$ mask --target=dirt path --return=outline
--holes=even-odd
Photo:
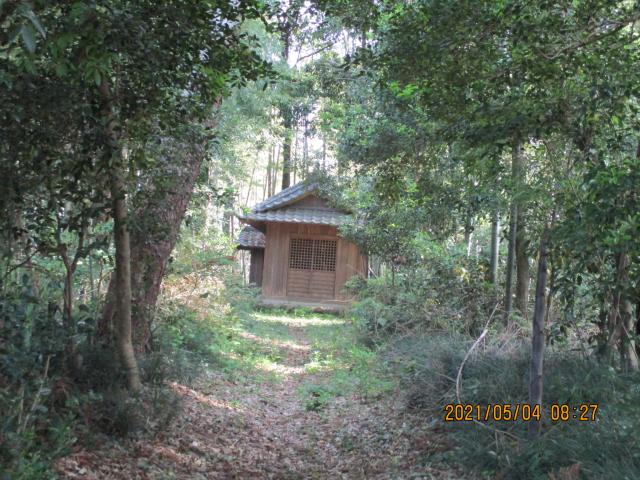
[[[369,352],[355,348],[342,321],[331,317],[308,316],[302,318],[284,314],[258,313],[237,332],[237,349],[227,353],[242,366],[232,373],[217,373],[214,367],[192,387],[174,383],[171,388],[181,397],[182,409],[169,427],[153,438],[106,444],[95,450],[80,449],[57,465],[64,478],[103,479],[223,479],[450,478],[461,478],[456,474],[432,464],[430,456],[447,448],[443,438],[428,427],[428,420],[407,412],[389,385],[374,376]]]

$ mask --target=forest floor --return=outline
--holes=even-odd
[[[94,449],[76,448],[74,453],[58,461],[57,469],[62,478],[103,479],[333,479],[339,478],[375,479],[458,479],[464,477],[437,460],[441,453],[450,449],[445,437],[428,417],[407,410],[394,382],[382,370],[375,354],[356,343],[353,328],[341,318],[307,313],[290,314],[280,311],[256,311],[241,322],[223,353],[231,363],[220,370],[214,365],[191,386],[175,383],[170,386],[181,399],[180,411],[168,427],[153,437],[106,442]]]

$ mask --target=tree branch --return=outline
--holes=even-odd
[[[587,34],[585,38],[580,41],[568,45],[550,54],[541,51],[540,54],[545,58],[549,60],[553,60],[565,53],[582,48],[590,44],[596,43],[603,39],[616,33],[628,25],[634,25],[640,18],[640,12],[638,12],[626,19],[611,23],[605,22],[595,29]],[[610,27],[614,27],[609,30],[605,30]],[[629,43],[635,40],[632,38]]]
[[[307,58],[311,57],[328,49],[331,48],[332,44],[328,44],[313,52],[298,58],[296,61],[296,65],[301,61]]]

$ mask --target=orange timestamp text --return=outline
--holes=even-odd
[[[500,421],[540,421],[544,413],[538,404],[531,405],[526,403],[518,404],[487,404],[483,405],[475,404],[449,403],[444,406],[444,418],[445,422]],[[584,403],[575,405],[554,403],[550,405],[546,414],[550,420],[555,422],[564,421],[595,421],[599,405],[595,403]]]

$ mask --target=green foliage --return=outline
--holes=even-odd
[[[446,249],[420,234],[411,244],[413,256],[418,260],[396,268],[379,278],[370,279],[365,283],[356,279],[346,286],[358,295],[358,301],[354,303],[350,312],[355,322],[365,330],[377,335],[402,332],[418,327],[436,330],[444,329],[459,332],[476,333],[489,315],[496,302],[496,290],[485,281],[487,274],[484,263],[475,259],[456,249]]]
[[[222,276],[234,262],[231,257],[235,245],[227,236],[217,231],[206,237],[195,235],[190,235],[188,231],[191,225],[185,225],[185,229],[171,259],[169,266],[169,274],[181,276],[193,274],[210,277]]]
[[[178,396],[166,385],[171,381],[191,383],[208,367],[226,368],[230,361],[221,354],[222,345],[228,345],[238,319],[254,306],[255,292],[242,286],[241,281],[229,265],[220,265],[204,273],[201,266],[195,269],[202,277],[213,278],[222,286],[221,293],[214,290],[201,301],[210,302],[211,312],[221,311],[221,315],[202,320],[193,310],[181,303],[163,303],[158,314],[153,351],[140,357],[140,366],[146,387],[139,397],[132,397],[122,389],[123,373],[112,347],[102,343],[95,335],[98,304],[80,305],[69,325],[64,324],[58,302],[60,295],[60,282],[39,280],[37,297],[34,292],[35,278],[25,274],[19,277],[8,274],[0,294],[0,409],[5,412],[0,423],[0,462],[8,478],[44,478],[50,475],[51,461],[67,453],[78,440],[84,445],[95,445],[104,434],[120,437],[151,435],[165,429],[179,411]],[[88,271],[79,269],[84,282]],[[179,251],[180,255],[190,256],[192,251]]]
[[[376,347],[388,341],[411,406],[432,409],[452,399],[452,382],[471,338],[477,335],[502,293],[488,282],[488,221],[496,216],[505,224],[510,205],[517,207],[527,263],[533,258],[541,231],[551,229],[549,339],[554,349],[547,360],[546,397],[568,402],[597,400],[607,405],[598,424],[550,426],[539,441],[522,445],[474,426],[450,428],[458,449],[450,456],[488,476],[543,478],[579,461],[587,478],[637,478],[639,457],[627,447],[638,443],[637,376],[616,372],[593,362],[593,352],[618,347],[615,366],[623,366],[623,348],[637,341],[640,223],[637,66],[639,55],[637,4],[613,0],[543,2],[454,0],[301,2],[62,1],[0,2],[0,131],[0,232],[0,411],[0,462],[10,478],[46,477],[51,459],[66,452],[78,436],[87,441],[96,430],[123,437],[157,430],[170,421],[176,400],[165,386],[168,381],[194,382],[206,367],[238,379],[257,367],[277,381],[296,319],[308,319],[313,351],[305,373],[333,372],[324,382],[312,380],[300,390],[309,411],[326,409],[332,398],[355,390],[374,399],[394,384],[381,372]],[[232,266],[233,242],[211,224],[219,208],[227,225],[234,207],[249,202],[253,192],[278,185],[280,143],[292,145],[297,177],[318,180],[335,205],[353,212],[355,220],[340,231],[369,255],[377,278],[352,280],[347,288],[358,297],[350,312],[362,345],[351,325],[327,338],[325,330],[335,320],[306,311],[253,313],[257,291],[246,288]],[[111,267],[108,178],[113,159],[109,151],[126,152],[132,236],[150,243],[167,241],[169,227],[153,215],[139,215],[151,207],[162,213],[162,201],[184,179],[200,175],[177,249],[167,269],[169,276],[190,287],[174,297],[168,293],[158,308],[151,351],[140,359],[147,388],[139,398],[130,398],[118,387],[123,376],[112,350],[96,338],[96,320]],[[507,329],[492,325],[489,344],[464,366],[464,400],[488,403],[522,402],[527,397],[527,351],[520,339],[528,334],[515,320]],[[337,160],[338,181],[329,181],[309,172],[321,160]],[[510,174],[513,147],[522,147],[523,172]],[[216,158],[189,171],[189,158]],[[322,150],[308,151],[311,138],[322,139]],[[105,127],[115,132],[115,146],[106,141]],[[624,336],[612,326],[624,315]],[[511,432],[522,437],[525,426],[517,424]],[[269,158],[264,176],[259,160]],[[579,348],[585,359],[567,352]]]
[[[305,385],[301,393],[304,396],[309,398],[305,403],[305,409],[309,411],[321,411],[330,400],[340,392],[330,391],[326,386],[320,385]]]
[[[145,389],[139,396],[133,397],[117,385],[95,391],[91,391],[78,397],[79,405],[85,425],[83,430],[76,426],[83,434],[82,443],[86,445],[95,445],[100,441],[101,435],[107,435],[119,438],[133,438],[148,435],[154,435],[164,431],[180,411],[180,397],[164,383],[158,384],[150,384],[150,388]],[[144,362],[147,367],[150,363]]]
[[[4,412],[0,424],[0,463],[3,467],[3,478],[38,478],[49,475],[50,461],[69,451],[75,440],[71,427],[76,415],[60,404],[59,387],[65,357],[66,337],[69,333],[60,323],[60,312],[50,300],[58,293],[55,288],[35,295],[31,287],[32,278],[25,274],[19,282],[11,283],[10,277],[0,293],[0,411]]]
[[[489,476],[500,475],[506,478],[546,478],[561,468],[580,463],[585,478],[635,478],[640,470],[640,458],[630,445],[636,444],[639,421],[637,375],[621,376],[609,367],[570,353],[555,351],[548,356],[546,363],[545,403],[543,408],[544,426],[542,438],[532,443],[523,443],[481,427],[467,424],[445,424],[459,447],[448,459]],[[458,337],[430,336],[398,341],[390,351],[403,372],[402,377],[412,405],[426,409],[442,417],[444,404],[456,401],[454,379],[469,343]],[[499,335],[486,345],[483,352],[475,355],[465,364],[462,385],[462,402],[481,405],[527,403],[528,346],[519,340]],[[596,422],[569,421],[552,424],[547,417],[550,403],[577,405],[584,403],[599,403]],[[493,427],[526,439],[526,423],[488,422]]]
[[[637,261],[633,259],[621,282],[616,262],[621,254],[637,259],[636,245],[632,241],[638,229],[636,195],[638,90],[632,71],[638,55],[638,43],[633,33],[638,16],[634,6],[615,1],[563,2],[553,6],[517,1],[503,3],[426,0],[399,5],[393,2],[377,3],[374,15],[364,7],[357,19],[338,17],[346,27],[373,17],[368,33],[377,41],[363,44],[349,66],[350,82],[332,82],[333,96],[322,112],[323,123],[335,142],[340,162],[352,165],[359,171],[354,194],[360,218],[344,233],[384,261],[410,260],[415,252],[410,242],[421,231],[445,244],[458,242],[461,228],[468,237],[497,212],[504,226],[509,203],[518,204],[519,229],[528,257],[535,256],[535,246],[545,226],[552,229],[553,292],[561,299],[555,304],[563,321],[562,329],[583,327],[582,314],[599,327],[598,345],[606,344],[612,333],[602,319],[615,310],[615,295],[622,294],[623,300],[635,304],[638,290]],[[526,172],[509,175],[513,146],[522,144]],[[377,305],[368,305],[372,315],[389,316]]]
[[[149,358],[147,366],[142,365],[143,371],[148,380],[154,384],[162,385],[167,381],[177,380],[188,383],[192,382],[202,372],[203,368],[210,364],[217,365],[221,361],[216,354],[216,348],[220,337],[224,336],[222,325],[213,318],[205,319],[199,318],[194,310],[181,303],[163,304],[157,320],[158,326],[155,336],[155,350]]]

